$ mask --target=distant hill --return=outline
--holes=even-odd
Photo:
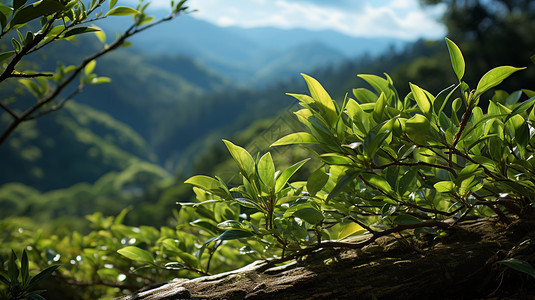
[[[300,72],[308,72],[335,62],[340,62],[366,54],[376,56],[388,50],[391,46],[398,48],[407,43],[403,40],[391,38],[359,38],[346,35],[333,31],[317,31],[301,29],[257,28],[220,27],[187,15],[180,17],[173,21],[162,24],[148,34],[139,35],[133,38],[134,49],[142,53],[153,55],[185,55],[200,61],[205,66],[232,80],[245,86],[266,86],[266,82],[293,78],[297,78]],[[287,64],[286,60],[277,58],[295,56],[299,48],[307,49],[299,54],[299,61],[307,62],[299,65]],[[120,23],[125,20],[114,20],[105,27],[109,32],[125,26]],[[326,49],[331,49],[324,60],[316,59],[325,53]],[[281,71],[277,75],[266,71],[266,69]],[[163,12],[155,12],[156,15],[163,15]],[[317,47],[310,48],[310,44]]]
[[[302,44],[321,43],[331,48],[335,49],[348,58],[355,58],[363,55],[367,53],[373,56],[380,54],[387,50],[392,46],[398,49],[408,43],[401,39],[380,37],[374,38],[357,37],[346,35],[336,31],[330,30],[285,29],[269,27],[250,28],[232,27],[228,27],[229,32],[242,36],[265,48],[276,50],[283,50],[296,47]]]
[[[16,130],[6,143],[0,147],[0,164],[2,168],[0,175],[0,184],[10,182],[21,182],[41,190],[47,190],[65,187],[81,182],[93,182],[107,172],[123,170],[133,163],[139,161],[155,161],[155,156],[149,151],[146,141],[137,133],[128,126],[116,120],[109,115],[91,108],[87,106],[71,102],[62,110],[39,119],[35,122],[26,123]]]

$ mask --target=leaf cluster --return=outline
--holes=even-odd
[[[17,264],[17,257],[14,251],[12,250],[10,258],[7,263],[8,267],[7,276],[0,274],[0,282],[7,286],[7,299],[45,299],[39,294],[46,290],[33,290],[37,284],[48,277],[61,266],[59,265],[53,265],[43,270],[34,276],[29,276],[29,263],[28,256],[25,250],[23,251],[20,263],[20,269]]]
[[[240,218],[217,224],[218,228],[227,230],[213,239],[255,240],[268,243],[268,248],[280,248],[282,260],[304,255],[319,248],[338,247],[357,248],[369,244],[381,236],[408,231],[416,236],[430,234],[438,237],[465,218],[494,217],[507,223],[507,214],[522,214],[535,203],[535,162],[532,155],[535,149],[534,122],[535,93],[528,89],[509,94],[496,89],[486,112],[478,106],[480,99],[514,73],[523,69],[510,66],[502,66],[492,69],[482,76],[474,90],[463,81],[466,66],[462,52],[453,41],[446,39],[452,67],[458,82],[435,95],[410,82],[410,91],[404,98],[399,95],[391,78],[365,74],[357,75],[372,87],[353,89],[353,98],[346,96],[341,104],[333,100],[319,82],[308,75],[303,75],[311,95],[292,94],[303,108],[294,114],[309,131],[292,133],[274,142],[272,146],[300,145],[309,147],[311,152],[322,164],[305,182],[290,182],[282,175],[294,173],[289,169],[276,172],[269,152],[255,159],[244,149],[229,142],[224,141],[239,169],[243,185],[229,189],[221,179],[195,175],[186,182],[205,192],[197,206],[214,202],[235,203],[244,208]],[[363,235],[357,243],[346,239],[353,235]],[[303,161],[293,166],[302,167]],[[529,99],[521,101],[523,94]]]

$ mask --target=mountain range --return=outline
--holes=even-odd
[[[307,72],[317,68],[332,65],[367,54],[371,57],[375,57],[391,48],[398,49],[407,43],[403,40],[394,38],[365,38],[349,36],[332,30],[317,31],[302,29],[283,29],[271,27],[252,28],[232,27],[220,27],[205,21],[197,19],[190,15],[184,15],[172,21],[161,24],[149,33],[136,36],[132,39],[135,49],[141,53],[153,55],[184,55],[200,61],[207,67],[244,86],[267,86],[274,82],[296,77],[300,72]],[[109,31],[125,27],[124,20],[119,19],[108,24],[104,28]],[[155,16],[163,16],[164,12],[155,12]]]

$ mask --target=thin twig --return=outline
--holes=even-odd
[[[18,73],[14,73],[16,74],[11,74],[10,78],[29,78],[46,77],[50,77],[54,76],[54,74],[48,73],[40,73],[32,74]]]
[[[1,102],[0,103],[0,107],[7,112],[15,119],[19,118],[17,114],[6,105]]]

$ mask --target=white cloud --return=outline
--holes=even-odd
[[[346,0],[315,1],[311,0],[189,0],[188,5],[194,9],[199,9],[192,16],[223,26],[257,27],[270,26],[282,28],[303,28],[316,30],[327,29],[339,31],[352,36],[375,37],[396,37],[410,40],[422,37],[431,38],[438,38],[445,34],[444,26],[438,23],[435,18],[444,10],[440,7],[423,11],[418,4],[417,0],[350,1]],[[169,7],[169,0],[153,0],[152,7]]]

